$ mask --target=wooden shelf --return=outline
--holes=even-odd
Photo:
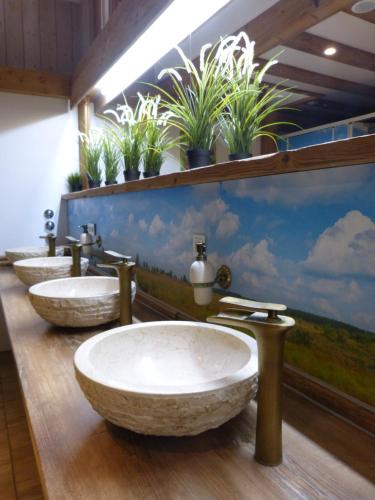
[[[280,174],[355,165],[375,162],[375,134],[311,146],[295,150],[270,154],[238,161],[227,162],[186,171],[164,175],[157,177],[97,188],[66,194],[61,197],[65,200],[108,195],[126,192],[134,192],[216,182]]]

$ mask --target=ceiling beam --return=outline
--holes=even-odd
[[[364,97],[375,99],[375,87],[359,83],[349,81],[326,75],[284,64],[279,63],[269,68],[268,74],[298,82],[309,84],[325,88],[363,96]],[[267,60],[261,59],[257,59],[261,64],[265,64]]]
[[[357,17],[365,21],[375,24],[375,11],[373,11],[363,14],[356,14],[351,10],[351,6],[350,5],[345,8],[342,10],[346,13],[355,17]]]
[[[343,0],[320,0],[318,3],[313,0],[279,0],[278,2],[251,21],[244,26],[242,30],[247,32],[251,39],[256,41],[255,49],[258,56],[277,46],[285,44],[286,41],[295,37],[309,28],[349,6],[353,3],[353,1]]]
[[[46,96],[64,98],[69,98],[71,91],[71,84],[70,79],[54,73],[31,70],[19,69],[12,68],[5,66],[0,66],[0,91],[10,92],[31,95]]]
[[[352,66],[364,69],[371,71],[375,71],[375,54],[324,38],[308,33],[301,33],[298,36],[291,40],[287,41],[283,44],[287,47],[331,60],[343,63]],[[334,46],[337,50],[336,54],[328,57],[324,55],[324,50],[328,47]]]
[[[123,0],[116,9],[115,15],[112,15],[107,23],[91,45],[83,58],[79,64],[73,77],[71,102],[73,107],[91,92],[94,86],[100,79],[131,45],[148,27],[160,14],[167,6],[171,0],[139,0],[135,2],[131,0]]]

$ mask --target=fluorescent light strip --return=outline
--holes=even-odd
[[[118,95],[140,77],[143,73],[157,62],[175,46],[204,23],[231,0],[174,0],[173,2],[118,60],[96,84],[95,88],[100,91],[108,102]]]

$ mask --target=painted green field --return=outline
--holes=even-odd
[[[296,319],[296,325],[293,330],[288,333],[285,354],[286,362],[369,404],[375,405],[375,335],[344,323],[296,310],[288,310],[289,314]],[[210,305],[206,307],[198,306],[194,303],[192,289],[186,281],[179,280],[169,274],[162,273],[157,270],[138,267],[137,271],[138,283],[141,289],[153,296],[203,321],[210,315],[216,313],[219,309],[218,301],[222,295],[214,292],[214,299]]]

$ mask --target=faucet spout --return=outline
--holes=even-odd
[[[285,333],[294,326],[295,322],[293,318],[277,314],[287,308],[283,305],[262,303],[229,297],[225,297],[219,301],[232,306],[225,311],[207,318],[208,322],[244,329],[255,335],[258,348],[258,381],[257,404],[257,414],[255,458],[260,464],[272,466],[282,463],[282,374]]]
[[[45,239],[47,240],[49,249],[48,250],[48,257],[52,257],[56,256],[56,235],[55,235],[52,233],[48,233],[48,234],[44,236],[40,236],[41,239]]]
[[[130,256],[125,256],[116,252],[110,251],[104,251],[108,255],[120,259],[119,261],[103,264],[97,264],[97,267],[102,268],[110,268],[115,270],[118,276],[119,280],[120,308],[120,325],[127,325],[132,324],[132,280],[136,263],[129,261]]]

